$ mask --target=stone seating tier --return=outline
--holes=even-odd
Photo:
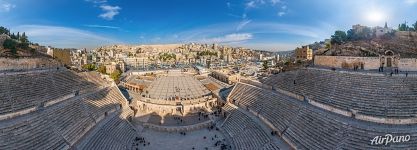
[[[19,119],[3,120],[0,124],[0,149],[69,149],[75,146],[91,129],[95,127],[97,123],[108,115],[113,112],[119,113],[120,107],[125,100],[116,87],[109,87],[95,92],[82,95],[73,99],[61,102],[51,107],[48,107],[43,110],[39,110],[26,115],[24,119]],[[86,139],[89,143],[96,144],[92,147],[96,149],[126,149],[131,146],[131,142],[137,134],[129,124],[126,119],[127,116],[132,113],[129,109],[123,111],[120,115],[114,115],[110,122],[102,127],[100,134],[93,135],[91,139]],[[104,147],[99,147],[105,144]]]
[[[291,97],[269,90],[262,89],[254,86],[241,83],[238,83],[232,92],[229,97],[230,101],[241,107],[251,110],[251,112],[260,117],[273,126],[285,140],[297,149],[404,149],[417,147],[417,125],[389,125],[362,121],[333,113],[308,104]],[[372,145],[371,140],[378,136],[384,136],[391,133],[394,136],[403,136],[410,135],[410,141],[398,143],[390,143],[386,145]],[[244,123],[232,124],[237,127]],[[238,119],[242,122],[246,119]],[[241,130],[233,130],[236,132]]]
[[[80,91],[88,89],[93,89],[97,86],[93,83],[87,82],[82,78],[74,73],[67,71],[50,71],[48,72],[23,74],[15,75],[5,75],[1,76],[0,81],[0,103],[0,115],[3,115],[41,106],[48,102],[55,100],[68,95],[74,95],[76,91]]]
[[[414,77],[400,77],[378,76],[340,72],[328,70],[329,71],[313,69],[303,69],[295,71],[287,72],[271,77],[262,82],[272,86],[276,89],[280,89],[304,96],[311,100],[343,110],[348,111],[355,110],[359,114],[383,118],[411,118],[417,116],[417,79]]]
[[[264,132],[260,126],[255,122],[251,120],[251,118],[242,112],[228,104],[226,104],[223,108],[229,115],[223,124],[222,127],[231,137],[236,149],[279,149],[278,146],[273,143],[269,138],[268,134]]]

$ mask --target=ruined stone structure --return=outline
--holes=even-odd
[[[138,91],[143,91],[140,95],[140,97],[137,101],[137,107],[141,110],[147,112],[154,112],[161,115],[170,114],[178,114],[185,115],[189,113],[195,113],[199,112],[203,110],[208,110],[215,106],[217,99],[213,97],[211,92],[199,81],[193,77],[183,74],[179,72],[169,72],[168,76],[164,76],[158,77],[148,85],[145,89],[139,88]],[[129,86],[131,88],[135,90],[136,86]]]
[[[312,60],[313,58],[313,50],[308,46],[304,46],[300,48],[297,48],[295,51],[295,55],[294,53],[296,60]]]

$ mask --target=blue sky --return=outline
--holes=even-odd
[[[14,32],[25,31],[32,41],[45,45],[49,45],[57,47],[86,48],[92,48],[103,45],[118,44],[155,44],[196,42],[201,43],[218,43],[223,45],[240,46],[258,49],[277,51],[290,50],[296,47],[329,38],[335,30],[347,30],[354,24],[362,24],[370,26],[383,25],[386,20],[389,26],[396,28],[398,24],[407,21],[411,23],[417,21],[417,0],[270,0],[0,0],[0,25],[10,28]]]

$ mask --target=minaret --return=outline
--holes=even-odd
[[[388,28],[387,23],[386,21],[385,24],[384,28]]]

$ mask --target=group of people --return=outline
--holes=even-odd
[[[278,131],[271,131],[271,135],[273,136],[278,134]]]
[[[174,117],[174,120],[177,120],[177,124],[180,124],[181,122],[181,124],[186,122],[180,117]]]
[[[199,112],[199,118],[198,119],[200,122],[201,118],[202,117],[205,119],[209,118],[208,117],[208,115],[201,112]]]
[[[384,72],[384,67],[381,66],[381,68],[380,66],[378,71],[380,72]]]
[[[353,70],[355,70],[353,71],[359,70],[359,66],[354,66]]]
[[[180,134],[185,136],[186,134],[186,132],[179,132]]]
[[[214,137],[211,138],[212,142],[213,141],[217,140],[216,141],[214,144],[215,147],[220,146],[221,150],[226,150],[231,149],[231,146],[226,144],[226,139],[223,138],[224,139],[219,139],[222,137],[217,136],[217,134],[215,134]],[[204,135],[203,139],[207,139],[206,135],[205,137]],[[208,149],[207,146],[206,149]],[[214,128],[213,126],[212,128]],[[193,148],[194,150],[194,147]]]
[[[397,68],[395,68],[394,71],[391,71],[390,76],[392,76],[394,74],[399,74],[399,69]],[[406,72],[406,78],[408,76],[408,72]]]
[[[150,143],[151,142],[147,142],[144,137],[136,137],[135,139],[135,143],[133,143],[133,146],[136,146],[136,150],[138,150],[139,144],[143,144],[144,147],[148,145],[149,147]]]

